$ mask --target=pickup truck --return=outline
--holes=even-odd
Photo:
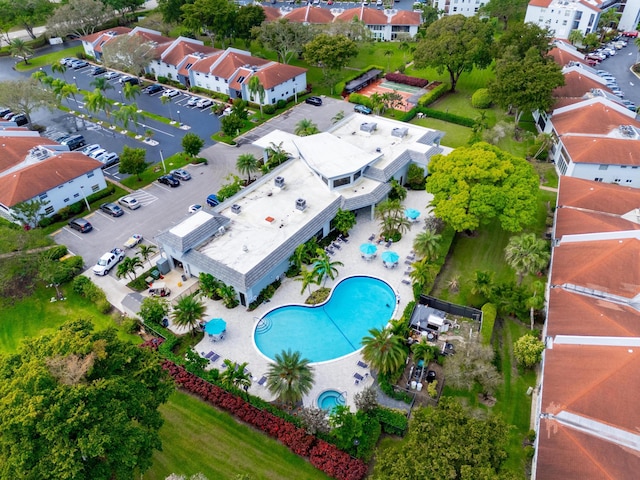
[[[93,268],[94,274],[101,276],[107,275],[112,268],[126,256],[123,250],[119,248],[115,248],[110,251],[104,254],[101,257]]]

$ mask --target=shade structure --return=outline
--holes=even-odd
[[[371,243],[365,243],[360,246],[360,250],[362,254],[367,255],[372,255],[376,253],[377,251],[377,247],[375,244]]]
[[[405,212],[406,217],[412,220],[413,220],[417,219],[420,215],[420,211],[419,211],[415,209],[409,208],[410,209],[406,209]]]
[[[211,336],[218,336],[223,333],[226,329],[226,323],[223,319],[219,318],[215,318],[207,322],[205,326],[205,333]]]
[[[382,253],[381,258],[384,263],[393,264],[397,263],[399,259],[399,254],[393,251],[386,251]]]

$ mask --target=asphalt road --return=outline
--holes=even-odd
[[[616,55],[603,60],[595,69],[606,70],[616,77],[617,82],[621,89],[625,94],[625,98],[640,106],[640,79],[630,71],[630,67],[634,64],[639,61],[639,51],[633,39],[628,39],[628,45],[622,49],[617,51]]]

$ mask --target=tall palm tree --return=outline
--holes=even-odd
[[[123,88],[122,92],[126,100],[133,100],[138,96],[141,94],[141,89],[139,85],[134,85],[130,83],[126,82],[123,87]]]
[[[151,266],[151,264],[150,259],[157,250],[156,246],[154,245],[149,245],[139,244],[138,247],[137,247],[144,261],[149,261],[149,265]]]
[[[428,261],[435,259],[438,252],[439,245],[441,240],[441,236],[430,230],[427,230],[416,235],[413,243],[413,247],[415,251],[419,256],[423,257]]]
[[[107,92],[105,91],[109,89],[114,89],[113,85],[111,85],[107,79],[103,77],[96,77],[92,82],[91,80],[90,85],[97,89],[98,89],[103,92]]]
[[[381,232],[386,239],[402,233],[409,229],[410,225],[409,221],[404,213],[404,208],[399,200],[393,200],[389,199],[381,202],[376,206],[375,215],[380,220]]]
[[[295,128],[294,133],[299,136],[307,136],[319,133],[319,129],[315,123],[308,119],[302,119],[296,124]]]
[[[374,329],[369,330],[369,336],[365,336],[362,340],[363,347],[362,354],[364,359],[370,363],[372,367],[382,373],[391,373],[397,371],[406,362],[407,353],[403,347],[403,338],[398,335],[394,335],[392,331],[385,329]]]
[[[87,110],[91,112],[96,113],[100,110],[104,109],[104,107],[107,102],[107,98],[102,91],[96,88],[93,92],[86,93],[84,97],[85,101],[85,106]]]
[[[338,274],[338,270],[336,267],[345,265],[341,262],[337,261],[332,262],[326,251],[319,247],[316,251],[316,257],[314,261],[313,272],[319,277],[319,281],[323,281],[325,285],[327,278],[334,280]]]
[[[11,42],[9,46],[10,52],[12,56],[22,58],[26,66],[29,64],[28,59],[33,53],[33,50],[29,47],[25,41],[16,38]]]
[[[46,72],[42,70],[39,70],[31,74],[31,77],[39,81],[40,83],[45,84],[44,79],[48,76]]]
[[[424,258],[422,261],[416,262],[412,264],[413,269],[409,274],[410,278],[415,282],[423,287],[430,283],[434,280],[435,273],[430,264]]]
[[[236,163],[236,167],[240,173],[248,175],[247,185],[249,185],[251,181],[251,174],[260,170],[259,160],[252,154],[241,154],[237,159]]]
[[[205,304],[196,297],[194,293],[180,298],[174,307],[171,315],[175,324],[179,326],[188,327],[192,334],[194,336],[196,332],[196,328],[202,320],[205,314],[206,308]]]
[[[130,121],[134,123],[137,134],[138,129],[138,125],[137,123],[140,118],[140,113],[138,113],[138,108],[136,104],[127,105],[121,106],[118,110],[114,112],[113,116],[123,124],[124,129],[127,129]]]
[[[226,367],[219,377],[220,382],[224,388],[229,389],[233,387],[240,388],[249,388],[251,384],[251,375],[246,369],[248,363],[246,362],[239,364],[230,360],[225,359],[223,363]]]
[[[257,95],[259,102],[261,118],[263,115],[263,104],[265,96],[265,91],[264,87],[261,83],[257,75],[253,75],[249,81],[248,85],[248,89],[252,99],[255,99]]]
[[[61,73],[64,79],[66,80],[66,76],[67,66],[58,62],[54,62],[51,66],[51,71],[54,73]]]
[[[168,96],[160,96],[161,103],[164,105],[168,103],[169,117],[172,122],[174,121],[173,118],[171,104],[171,98]]]
[[[520,285],[525,274],[529,274],[544,269],[548,264],[550,257],[549,245],[547,241],[537,237],[535,233],[529,233],[516,236],[512,236],[509,241],[505,249],[505,260],[516,272],[518,276],[518,285]]]
[[[217,287],[216,292],[223,300],[226,307],[231,308],[237,305],[237,294],[233,286],[227,285],[221,282],[219,286]]]
[[[296,281],[302,282],[301,295],[304,293],[305,288],[309,287],[309,294],[311,294],[311,284],[319,285],[321,280],[320,280],[319,276],[315,270],[310,270],[305,267],[301,267],[300,275],[295,278]]]
[[[314,382],[314,375],[313,370],[308,359],[301,358],[301,353],[298,351],[292,352],[290,349],[275,355],[275,363],[269,366],[267,374],[267,387],[271,393],[275,395],[279,401],[293,405],[301,400],[303,396],[311,390]]]
[[[125,276],[133,280],[137,277],[136,268],[144,266],[138,256],[134,256],[132,257],[126,257],[119,263],[117,268],[116,275],[119,279]]]
[[[78,104],[77,100],[76,95],[79,91],[78,87],[74,84],[72,84],[66,83],[61,90],[60,94],[62,98],[67,98],[70,96],[72,96],[76,105]]]
[[[57,102],[60,103],[63,97],[62,92],[63,89],[66,84],[65,80],[59,79],[55,79],[52,83],[51,85],[53,92],[56,97]]]

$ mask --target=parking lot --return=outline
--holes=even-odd
[[[620,50],[616,51],[616,55],[607,58],[594,68],[604,70],[610,72],[616,79],[618,84],[625,95],[624,98],[630,100],[638,106],[640,106],[640,80],[630,71],[630,67],[638,61],[638,57],[639,51],[633,39],[628,39],[628,45]]]

